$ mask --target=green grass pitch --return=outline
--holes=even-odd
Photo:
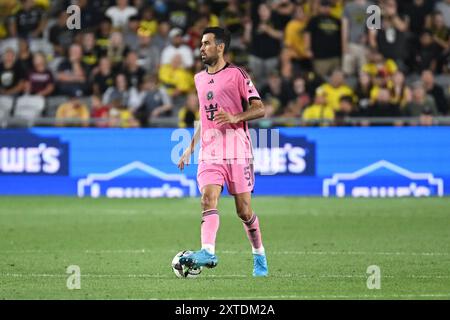
[[[0,202],[0,299],[450,299],[450,212],[449,199],[343,199],[254,197],[253,206],[260,218],[270,271],[269,278],[253,278],[251,249],[242,225],[235,213],[233,199],[225,197],[220,200],[221,225],[218,235],[216,251],[220,264],[214,269],[205,269],[198,279],[177,279],[170,266],[173,255],[184,249],[198,249],[200,233],[200,212],[199,199],[85,199],[49,197],[1,197]],[[70,265],[78,265],[81,271],[81,290],[69,290],[66,285],[67,277],[66,268]],[[367,270],[369,265],[378,265],[381,271],[381,289],[367,289]]]

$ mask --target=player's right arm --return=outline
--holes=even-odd
[[[178,165],[177,165],[180,170],[183,170],[185,165],[187,166],[189,163],[190,158],[195,149],[195,147],[198,142],[200,138],[201,130],[201,123],[202,122],[198,121],[198,125],[195,131],[194,136],[191,141],[190,145],[184,152],[179,161]]]

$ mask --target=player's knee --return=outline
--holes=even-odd
[[[204,193],[201,198],[201,205],[203,210],[217,209],[217,199],[213,196],[207,193]]]
[[[244,202],[237,205],[237,214],[241,220],[246,221],[250,220],[250,219],[252,216],[253,212],[249,203]]]

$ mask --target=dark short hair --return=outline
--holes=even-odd
[[[210,33],[214,34],[215,38],[216,45],[218,45],[222,43],[225,45],[224,52],[225,54],[228,50],[230,45],[231,37],[229,31],[225,29],[218,27],[208,27],[203,31],[202,35],[204,35]]]

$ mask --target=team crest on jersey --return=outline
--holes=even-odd
[[[208,120],[213,121],[214,119],[215,112],[219,111],[218,110],[218,105],[216,104],[211,104],[208,106],[204,106],[206,114],[206,116]]]
[[[207,96],[207,100],[212,100],[213,99],[213,95],[214,96],[212,91],[208,91]]]

